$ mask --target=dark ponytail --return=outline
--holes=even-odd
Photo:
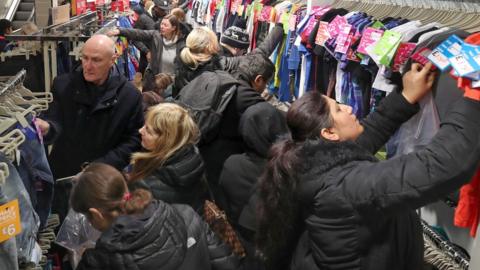
[[[305,141],[311,139],[321,139],[320,133],[323,128],[329,128],[333,126],[333,121],[330,116],[330,111],[327,98],[316,92],[309,92],[293,103],[287,114],[287,123],[292,137],[277,143],[270,148],[270,157],[265,170],[260,178],[259,187],[259,200],[257,212],[258,226],[256,236],[257,247],[266,263],[268,269],[281,269],[288,268],[292,253],[295,249],[298,238],[303,231],[303,223],[301,219],[301,210],[299,200],[297,196],[297,187],[299,183],[299,173],[302,169],[302,162],[301,150]]]
[[[299,219],[298,203],[295,193],[298,182],[295,171],[300,159],[298,153],[300,145],[292,140],[288,139],[277,143],[273,145],[270,151],[270,159],[267,164],[267,168],[264,172],[260,179],[259,193],[260,199],[257,211],[258,229],[256,235],[257,246],[262,253],[267,265],[267,269],[278,269],[282,266],[288,265],[290,252],[297,236],[295,229]]]

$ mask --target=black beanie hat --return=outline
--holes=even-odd
[[[237,17],[234,22],[232,26],[228,28],[223,32],[220,42],[224,44],[228,45],[234,48],[244,49],[248,48],[250,44],[249,35],[246,30],[246,22],[242,17]]]

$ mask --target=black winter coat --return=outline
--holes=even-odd
[[[384,101],[377,112],[371,114],[364,123],[365,131],[355,142],[326,142],[322,140],[307,140],[298,154],[303,158],[302,168],[298,171],[298,197],[306,231],[302,236],[293,257],[291,269],[366,269],[370,270],[401,269],[423,269],[423,245],[422,230],[415,209],[439,199],[458,188],[470,179],[480,159],[479,143],[480,135],[480,102],[464,99],[455,103],[436,136],[425,149],[392,159],[378,162],[373,155],[387,140],[403,122],[409,118],[415,111],[400,94],[392,93]]]
[[[220,126],[220,131],[218,137],[209,144],[200,146],[200,150],[206,164],[207,178],[209,182],[214,185],[218,185],[218,180],[224,163],[227,158],[232,155],[244,152],[242,136],[239,131],[239,124],[242,114],[251,106],[265,101],[246,81],[239,81],[240,84],[232,99],[227,106],[223,114]]]
[[[268,152],[272,144],[280,137],[288,132],[286,121],[284,115],[270,104],[266,102],[261,102],[251,106],[245,111],[240,120],[239,131],[242,136],[245,152],[241,154],[232,155],[225,161],[219,181],[221,187],[225,194],[227,205],[226,211],[229,218],[233,224],[238,224],[240,215],[254,194],[258,180],[265,167],[267,160]],[[250,229],[255,227],[254,222],[246,228]],[[248,213],[252,216],[256,213]]]
[[[133,270],[179,270],[202,269],[238,269],[240,265],[238,258],[234,256],[229,248],[225,245],[219,239],[190,207],[183,205],[170,205],[160,201],[153,201],[142,214],[120,216],[107,231],[103,232],[94,249],[86,250],[77,268],[79,270],[110,270]]]
[[[138,90],[121,75],[111,75],[105,84],[105,88],[96,99],[91,97],[97,95],[99,89],[92,89],[92,86],[85,81],[81,70],[57,77],[53,84],[53,91],[54,99],[46,114],[43,118],[50,123],[50,130],[45,138],[47,142],[54,143],[52,150],[48,158],[53,173],[56,178],[71,176],[79,172],[83,163],[95,161],[109,164],[120,170],[127,166],[130,160],[131,153],[140,150],[140,136],[138,131],[143,125],[142,99]]]
[[[132,188],[141,187],[149,189],[152,193],[155,199],[161,200],[168,203],[174,203],[187,204],[196,210],[200,209],[208,193],[203,179],[204,175],[204,165],[202,157],[195,146],[191,145],[187,145],[179,150],[160,167],[156,169],[153,173],[142,180],[132,184]]]

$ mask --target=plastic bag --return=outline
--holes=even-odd
[[[101,232],[92,227],[86,216],[85,216],[70,209],[64,221],[61,226],[56,239],[56,243],[65,248],[69,251],[70,261],[72,265],[73,269],[75,269],[79,262],[85,249],[91,248],[95,247],[96,242],[100,236]]]
[[[421,149],[427,145],[438,131],[439,130],[440,122],[437,109],[431,93],[428,93],[420,102],[421,111],[414,116],[400,127],[393,142],[391,141],[388,143],[394,143],[396,146],[395,156],[411,153],[412,152]]]

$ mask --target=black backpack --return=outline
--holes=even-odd
[[[220,125],[224,111],[234,95],[237,89],[239,82],[228,73],[224,71],[216,70],[218,71],[208,71],[204,72],[181,89],[177,97],[177,103],[190,111],[191,115],[199,127],[201,134],[199,145],[205,144],[214,140],[217,136],[220,130]]]

